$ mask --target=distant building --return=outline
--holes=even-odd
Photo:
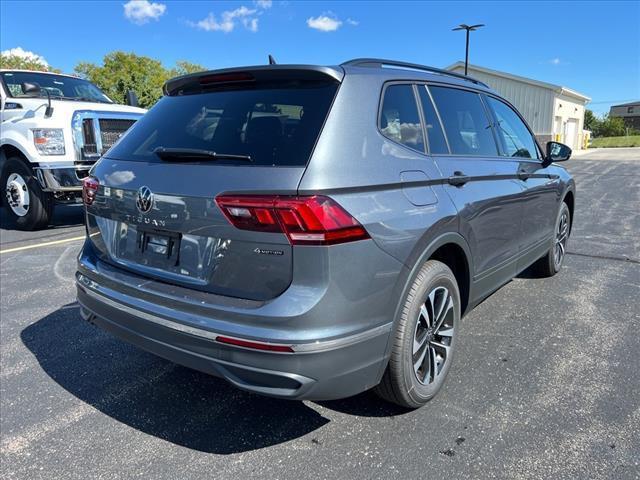
[[[573,149],[581,149],[584,145],[584,138],[583,131],[585,106],[591,99],[585,95],[565,87],[469,64],[468,72],[469,75],[487,84],[514,105],[524,117],[542,145],[551,140],[559,141],[568,145]],[[457,62],[446,69],[464,74],[464,62]]]
[[[640,101],[637,101],[624,104],[612,106],[609,113],[610,117],[621,117],[625,123],[626,126],[635,129],[640,130]]]

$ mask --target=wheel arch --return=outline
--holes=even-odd
[[[570,215],[569,217],[570,221],[569,230],[571,232],[574,220],[575,200],[575,193],[572,189],[568,189],[565,193],[562,201],[568,205]]]
[[[5,143],[0,146],[0,173],[3,173],[6,163],[8,159],[13,157],[18,158],[30,169],[32,169],[32,165],[28,158],[27,154],[22,150],[18,147],[10,143]]]
[[[416,252],[409,263],[410,269],[404,280],[401,290],[399,306],[406,295],[418,271],[427,260],[437,260],[448,266],[452,271],[457,280],[461,296],[461,315],[467,312],[471,297],[471,283],[473,268],[473,261],[470,248],[464,237],[457,232],[445,232],[432,239],[427,245]],[[396,311],[396,318],[400,312]]]

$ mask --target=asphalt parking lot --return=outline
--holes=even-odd
[[[0,238],[0,398],[1,478],[257,478],[604,478],[615,479],[640,478],[640,182],[640,148],[584,153],[566,163],[578,185],[575,225],[563,271],[552,279],[539,280],[524,274],[494,294],[465,318],[456,358],[444,390],[424,408],[409,412],[387,405],[369,393],[341,401],[315,403],[273,400],[238,391],[223,381],[162,360],[119,341],[81,320],[75,300],[74,269],[83,231],[81,211],[69,207],[57,213],[55,229],[33,233],[15,232],[2,211]]]

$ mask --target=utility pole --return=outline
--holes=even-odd
[[[466,32],[466,42],[465,65],[465,72],[464,70],[465,77],[468,73],[469,53],[469,43],[470,31],[474,31],[481,27],[486,26],[483,24],[478,24],[469,26],[465,24],[461,24],[457,27],[452,29],[452,31],[465,30]]]

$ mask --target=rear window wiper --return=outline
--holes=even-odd
[[[248,155],[243,155],[220,153],[202,149],[176,148],[158,147],[152,152],[154,153],[163,160],[182,159],[200,159],[223,160],[239,160],[252,162],[252,158]]]

